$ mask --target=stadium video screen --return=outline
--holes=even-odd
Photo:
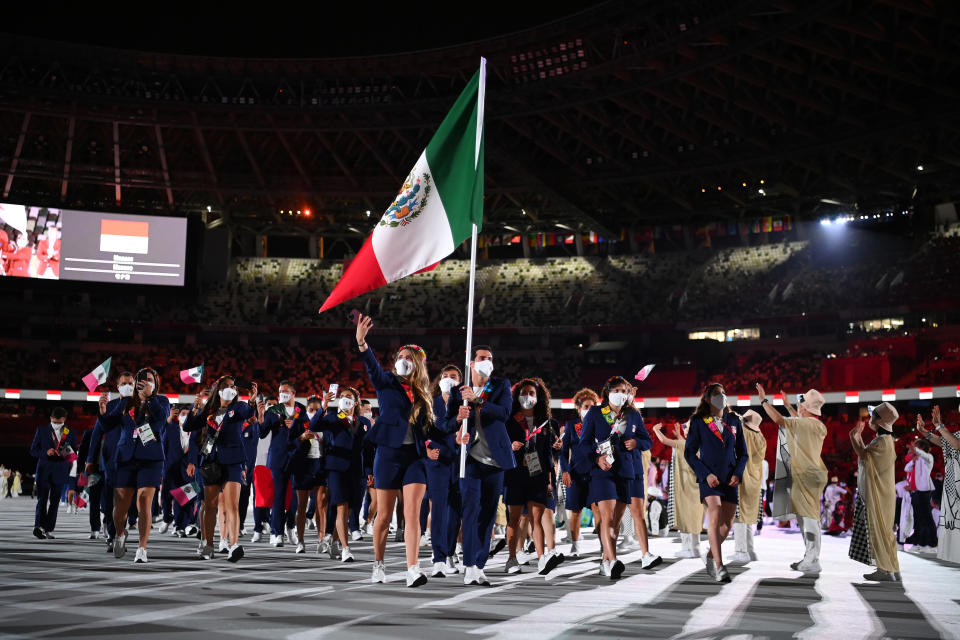
[[[0,203],[0,276],[13,277],[176,286],[184,285],[187,220],[183,218],[106,213],[6,204]]]

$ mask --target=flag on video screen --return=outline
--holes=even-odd
[[[149,242],[149,222],[140,222],[105,219],[101,219],[100,251],[107,252],[147,254]]]

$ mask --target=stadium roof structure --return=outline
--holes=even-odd
[[[295,221],[298,232],[338,233],[352,226],[366,229],[385,207],[483,55],[488,59],[486,210],[488,224],[542,231],[561,228],[606,232],[643,225],[741,219],[761,215],[817,216],[825,208],[864,210],[928,205],[958,199],[960,178],[960,6],[953,0],[766,0],[736,1],[611,0],[557,21],[504,36],[441,49],[392,55],[318,59],[236,59],[139,52],[6,35],[0,43],[0,201],[131,211],[196,211],[211,225],[225,223],[260,232],[292,228],[284,212],[311,209],[313,216]]]

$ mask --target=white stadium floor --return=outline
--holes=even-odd
[[[756,540],[757,562],[731,568],[732,582],[723,586],[708,579],[701,561],[673,559],[679,545],[673,537],[651,539],[652,550],[664,557],[664,563],[650,572],[639,569],[639,552],[625,553],[625,578],[613,583],[598,575],[599,546],[594,536],[586,536],[586,554],[564,563],[544,579],[527,566],[522,574],[508,577],[503,573],[504,551],[493,558],[485,571],[494,583],[491,587],[465,587],[460,577],[433,579],[420,589],[405,588],[402,544],[390,543],[387,556],[388,584],[369,584],[372,554],[369,540],[351,545],[358,561],[348,565],[313,554],[295,555],[291,546],[279,548],[245,542],[246,557],[235,566],[220,558],[210,561],[194,560],[196,541],[152,533],[148,565],[133,565],[133,541],[122,561],[105,552],[103,541],[87,541],[87,516],[60,513],[55,540],[37,540],[31,535],[34,502],[26,497],[0,501],[0,638],[241,638],[306,640],[326,637],[387,638],[573,638],[827,638],[837,640],[960,637],[960,566],[942,563],[934,557],[900,553],[903,584],[874,584],[861,579],[870,569],[846,558],[848,540],[824,536],[820,576],[802,576],[788,567],[803,554],[799,533],[766,526]],[[421,566],[426,570],[430,552],[423,548]],[[723,549],[732,554],[732,538]]]

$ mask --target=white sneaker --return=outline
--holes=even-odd
[[[815,560],[807,562],[809,561],[804,560],[797,564],[796,570],[805,573],[821,573],[821,566],[819,562]]]
[[[546,552],[545,554],[538,559],[538,575],[547,575],[563,561],[563,557],[551,550]]]
[[[94,540],[98,538],[99,536],[99,532],[91,531],[88,535],[88,539],[90,540]]]
[[[729,563],[734,564],[745,564],[751,561],[750,554],[743,552],[736,553],[730,558]]]
[[[115,558],[120,559],[126,552],[126,543],[127,533],[123,532],[122,534],[118,532],[114,539],[113,550]]]
[[[325,553],[330,554],[331,536],[323,536],[318,545],[317,553],[320,554]]]
[[[374,526],[373,522],[370,522],[366,524],[366,531],[368,535],[373,535],[374,527]]]
[[[147,553],[147,549],[143,547],[138,547],[135,556],[134,563],[148,563]]]
[[[489,580],[485,575],[482,569],[477,568],[475,576],[480,586],[490,586],[491,584]]]
[[[359,529],[352,532],[351,533],[351,540],[354,541],[359,541],[363,540],[363,535]]]
[[[521,573],[520,565],[518,560],[515,556],[508,558],[504,568],[507,574],[516,574]]]
[[[644,554],[641,560],[641,569],[651,569],[661,564],[662,560],[661,556],[653,554],[649,551]]]
[[[429,536],[425,533],[421,536],[419,545],[422,547],[431,545],[430,544],[430,540]]]
[[[296,554],[305,554],[305,545],[301,542],[297,544],[295,551]]]
[[[419,587],[427,583],[427,577],[422,572],[418,565],[415,565],[408,567],[406,578],[407,587],[414,588]]]
[[[287,528],[286,533],[287,537],[292,544],[297,544],[298,538],[296,531],[292,528]]]
[[[457,542],[456,547],[456,554],[461,557],[463,552],[462,548],[462,544],[461,542]]]
[[[158,528],[158,533],[163,534],[167,532],[170,528],[170,523],[166,522],[162,522]]]
[[[381,583],[381,584],[386,582],[385,567],[384,562],[380,561],[374,561],[372,574],[371,581],[373,583]]]
[[[453,557],[448,557],[446,564],[445,575],[454,575],[460,572],[460,569],[458,565],[457,559]]]
[[[479,585],[479,580],[477,574],[478,569],[474,566],[466,566],[464,573],[464,584],[468,586],[475,586]]]
[[[600,566],[600,571],[599,573],[601,576],[608,577],[610,576],[610,562],[606,560],[602,560]]]
[[[714,559],[710,556],[705,556],[704,560],[707,574],[711,579],[716,579],[717,573],[715,564]]]
[[[255,531],[252,536],[251,539],[251,543],[255,543],[260,541],[262,539],[262,535],[259,531]]]
[[[283,547],[283,541],[282,536],[278,535],[271,535],[270,540],[270,544],[275,547]]]
[[[688,548],[683,548],[674,554],[674,558],[700,558],[699,554],[696,550]]]
[[[218,549],[218,553],[228,553],[230,546],[226,539],[221,538],[219,544]]]
[[[307,529],[312,531],[317,529],[316,528],[316,524],[315,520],[311,519],[307,519]]]
[[[345,563],[354,562],[354,557],[352,553],[348,547],[344,547],[341,553],[341,561]]]
[[[636,549],[640,547],[640,543],[635,536],[627,536],[624,540],[620,546],[624,549]]]
[[[446,572],[447,564],[444,562],[434,562],[430,575],[430,577],[446,577]]]
[[[571,547],[569,553],[572,558],[578,558],[580,553],[578,542],[580,542],[575,540],[571,543]]]

